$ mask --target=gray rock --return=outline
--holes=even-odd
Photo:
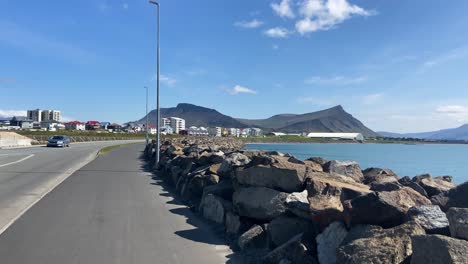
[[[413,207],[408,210],[407,219],[409,220],[413,220],[426,230],[426,233],[431,234],[436,234],[449,235],[449,222],[444,212],[443,213],[439,206],[435,205],[425,205],[421,206]]]
[[[242,233],[248,230],[252,225],[252,223],[247,219],[243,219],[238,215],[231,211],[227,211],[225,217],[225,224],[226,232],[230,235],[237,235]]]
[[[374,168],[368,168],[363,171],[364,178],[363,183],[365,184],[378,183],[382,183],[393,182],[398,181],[399,177],[391,170],[390,169]]]
[[[412,237],[412,244],[413,254],[411,260],[411,264],[464,264],[468,263],[468,241],[456,239],[440,235],[421,235]]]
[[[316,226],[310,221],[301,218],[285,216],[280,216],[280,217],[273,219],[268,226],[267,231],[271,240],[275,246],[279,246],[285,243],[295,236],[299,234],[304,233],[304,238],[310,240],[315,238],[317,231]]]
[[[226,200],[231,201],[232,201],[232,197],[234,192],[234,189],[231,181],[229,180],[224,180],[215,185],[207,186],[203,189],[203,196],[205,196],[209,194],[214,194],[212,195],[218,196]]]
[[[251,160],[245,155],[241,153],[235,152],[226,156],[217,172],[221,175],[230,175],[230,173],[235,169],[233,168],[244,166],[248,164]]]
[[[411,237],[425,234],[424,229],[414,222],[408,222],[404,224],[390,229],[376,229],[365,234],[362,234],[362,237],[339,247],[337,251],[337,263],[356,264],[370,263],[379,264],[389,264],[404,263],[408,260],[412,253],[412,246]]]
[[[450,226],[450,232],[452,237],[457,238],[468,240],[468,208],[459,208],[451,207],[447,212],[448,222],[449,220]]]
[[[443,211],[447,211],[451,207],[468,208],[468,182],[459,185],[447,191],[441,193],[432,197],[431,198],[432,203],[439,205]]]
[[[262,227],[258,225],[254,225],[248,230],[244,233],[238,238],[238,245],[241,250],[250,250],[254,249],[267,248],[268,244],[267,235],[265,231]]]
[[[321,165],[322,166],[326,164],[329,161],[325,159],[320,157],[312,157],[305,160],[308,161],[312,161]]]
[[[434,178],[429,174],[425,174],[423,175],[416,176],[413,178],[413,182],[415,182],[425,189],[429,197],[436,195],[455,187],[455,185],[454,184],[443,179],[438,178]]]
[[[400,185],[397,181],[393,182],[384,182],[382,183],[378,182],[374,182],[370,184],[370,189],[373,191],[379,192],[386,191],[394,191],[402,188],[404,186]]]
[[[304,190],[304,182],[310,173],[308,167],[304,164],[290,162],[288,158],[277,157],[276,162],[269,165],[259,165],[236,171],[235,175],[238,182],[243,185],[261,187],[265,187],[277,190],[291,193],[292,192],[296,192]]]
[[[345,219],[348,226],[359,224],[379,225],[383,227],[392,227],[402,224],[405,220],[407,211],[412,207],[431,204],[428,199],[412,189],[407,187],[395,191],[389,192],[370,193],[345,202],[344,205],[345,210],[344,213]]]
[[[207,194],[209,195],[204,196],[200,204],[200,212],[202,213],[203,217],[210,220],[220,224],[224,224],[226,212],[231,210],[232,206],[229,202],[221,198],[211,194]]]
[[[377,232],[381,231],[382,227],[378,226],[368,225],[356,225],[351,228],[346,236],[342,242],[340,246],[346,245],[350,243],[355,240],[362,238],[370,237]]]
[[[262,263],[269,264],[276,264],[282,262],[282,263],[301,264],[316,264],[317,262],[309,253],[308,255],[308,250],[306,246],[302,243],[302,234],[299,234],[288,241],[284,244],[276,248],[264,257]]]
[[[343,223],[341,222],[333,222],[320,234],[316,237],[318,258],[320,264],[333,264],[337,263],[336,255],[336,251],[339,246],[342,242],[348,233]]]
[[[418,184],[414,182],[407,176],[406,176],[399,179],[398,182],[404,186],[409,187],[416,191],[422,195],[427,197],[428,196],[427,193],[424,188],[423,188]]]
[[[362,182],[364,178],[364,176],[358,163],[354,161],[341,161],[333,160],[328,162],[323,165],[323,169],[325,172],[334,173],[350,177],[353,179],[357,182]]]
[[[261,220],[271,220],[285,213],[287,208],[285,201],[288,194],[264,187],[249,187],[245,188],[241,188],[233,193],[233,202],[235,210],[239,215]]]
[[[302,191],[304,192],[296,192],[289,194],[286,198],[286,202],[287,208],[290,212],[299,217],[307,219],[311,219],[311,214],[310,207],[308,199],[308,194],[307,190]]]

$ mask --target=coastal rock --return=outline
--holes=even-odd
[[[444,175],[446,176],[438,176],[434,178],[437,179],[438,179],[446,181],[452,183],[453,181],[453,177],[448,175]]]
[[[316,237],[318,258],[320,264],[333,264],[337,263],[336,256],[336,251],[339,246],[342,242],[348,233],[343,223],[341,222],[333,222],[321,233]]]
[[[221,198],[211,194],[204,196],[200,204],[200,210],[204,218],[208,219],[215,222],[219,224],[223,224],[225,219],[225,215],[227,211],[231,210],[232,206],[229,202]]]
[[[391,170],[390,169],[374,168],[368,168],[363,171],[364,180],[363,181],[364,184],[378,183],[382,183],[393,182],[398,181],[399,177]]]
[[[350,243],[355,240],[362,238],[372,237],[374,233],[379,233],[383,228],[379,226],[369,225],[356,225],[351,228],[341,243],[340,246],[346,245]]]
[[[240,216],[244,216],[260,220],[271,220],[285,213],[287,208],[285,201],[288,194],[286,193],[263,187],[249,187],[245,188],[241,188],[235,191],[233,195],[233,201],[234,207]]]
[[[459,185],[447,191],[441,193],[432,197],[431,196],[431,201],[435,204],[439,205],[443,211],[447,211],[451,207],[468,208],[468,182]]]
[[[453,207],[448,210],[447,214],[448,220],[450,224],[450,232],[452,237],[457,238],[468,240],[468,208],[457,208]]]
[[[302,233],[290,239],[288,242],[287,242],[273,250],[262,259],[262,263],[269,264],[287,263],[296,264],[317,264],[317,262],[309,253],[308,255],[308,250],[306,246],[302,243]]]
[[[428,199],[412,189],[407,187],[395,191],[387,192],[375,192],[367,194],[345,202],[344,204],[345,210],[345,220],[348,225],[364,224],[379,225],[383,227],[391,227],[399,225],[403,223],[407,212],[411,207],[431,204]]]
[[[367,263],[390,264],[403,263],[408,260],[412,253],[412,246],[411,237],[425,234],[424,229],[412,221],[393,228],[370,231],[366,234],[367,236],[354,240],[347,244],[340,246],[337,251],[337,263],[358,264]]]
[[[435,205],[424,205],[422,206],[413,207],[408,210],[407,218],[409,221],[413,220],[418,224],[425,229],[426,233],[431,234],[436,234],[449,235],[449,222],[444,212],[443,213],[439,206]]]
[[[225,224],[226,232],[230,235],[236,235],[244,232],[248,230],[252,225],[252,223],[246,219],[244,219],[235,213],[231,211],[227,211],[225,217]]]
[[[425,174],[423,175],[416,176],[413,178],[413,182],[415,182],[425,189],[429,197],[439,194],[444,191],[450,190],[452,188],[456,186],[452,183],[447,181],[440,178],[434,178],[429,174]]]
[[[258,225],[254,225],[248,230],[244,233],[238,238],[238,245],[241,250],[248,250],[266,248],[268,247],[267,233],[266,232],[262,227]]]
[[[234,168],[244,166],[248,164],[251,160],[245,155],[241,153],[235,152],[226,156],[217,172],[218,174],[223,175],[230,175],[234,170]]]
[[[357,182],[361,182],[364,178],[364,176],[358,163],[354,161],[341,161],[333,160],[328,162],[323,165],[323,170],[326,172],[330,173],[334,173],[350,177],[356,181]]]
[[[304,182],[310,173],[308,167],[303,164],[289,162],[287,158],[277,158],[275,162],[270,165],[259,165],[236,171],[236,178],[239,183],[248,186],[265,187],[286,192],[295,192],[304,190]]]
[[[397,181],[402,185],[411,188],[419,193],[424,196],[427,197],[428,195],[424,188],[423,188],[418,184],[412,181],[410,177],[406,176],[401,178]]]
[[[299,234],[304,233],[304,238],[314,239],[317,231],[315,225],[310,221],[303,219],[295,217],[284,216],[280,216],[280,217],[273,219],[268,226],[267,231],[272,242],[274,246],[279,246],[285,243],[295,236]]]
[[[468,263],[468,241],[456,239],[440,235],[421,235],[412,237],[413,254],[411,260],[411,264],[426,264],[430,263],[437,264],[463,264]]]
[[[214,195],[222,198],[229,201],[232,201],[232,197],[234,192],[234,189],[231,181],[229,180],[223,180],[217,184],[209,186],[206,186],[203,190],[203,197],[209,194],[213,194]]]
[[[342,202],[345,200],[351,199],[370,193],[369,187],[368,186],[344,180],[343,177],[317,173],[309,179],[306,188],[308,193],[309,209],[309,219],[314,220],[322,226],[326,226],[336,220],[342,219],[343,206]]]
[[[320,164],[322,166],[326,164],[329,161],[321,157],[312,157],[305,160],[306,161],[310,161]]]
[[[306,219],[311,219],[312,215],[312,212],[310,211],[310,207],[308,199],[308,194],[307,190],[302,191],[304,192],[297,192],[289,194],[286,198],[286,203],[288,211],[289,211],[295,215]]]
[[[384,183],[376,182],[372,182],[370,185],[370,189],[373,191],[379,192],[386,191],[394,191],[402,188],[403,186],[396,181],[392,182],[382,182]]]
[[[304,163],[310,170],[310,171],[317,172],[323,172],[323,168],[321,164],[311,160],[305,160]]]

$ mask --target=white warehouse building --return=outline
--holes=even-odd
[[[360,133],[318,133],[312,132],[314,133],[310,133],[306,136],[309,138],[320,138],[339,139],[343,139],[352,140],[363,141],[364,139],[363,135]]]

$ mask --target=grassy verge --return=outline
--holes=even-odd
[[[133,143],[128,143],[115,145],[109,146],[104,148],[99,151],[99,155],[105,155],[114,149],[129,145],[139,143],[141,142],[131,142]]]

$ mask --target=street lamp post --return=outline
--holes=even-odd
[[[143,87],[146,89],[146,123],[145,127],[146,133],[146,145],[150,144],[149,143],[148,125],[148,88],[147,86]]]
[[[160,6],[159,2],[151,0],[148,2],[157,6],[157,102],[156,100],[157,106],[157,110],[156,125],[157,129],[156,150],[156,164],[160,163],[159,162],[160,156],[160,104],[159,100],[160,96]]]

